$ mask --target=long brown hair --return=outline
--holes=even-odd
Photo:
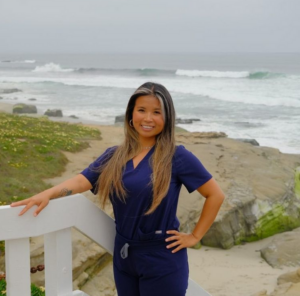
[[[130,126],[130,123],[137,98],[141,96],[150,95],[155,97],[159,100],[163,112],[164,122],[164,127],[162,131],[156,138],[155,150],[151,158],[151,163],[153,171],[151,176],[151,180],[153,187],[153,198],[151,206],[145,214],[150,214],[154,212],[168,192],[171,179],[172,169],[172,159],[175,152],[175,138],[174,134],[175,124],[175,111],[171,95],[165,87],[157,83],[147,82],[139,87],[130,98],[127,107],[125,117],[124,128],[125,138],[123,143],[117,147],[109,161],[100,168],[101,173],[98,181],[99,195],[102,207],[104,207],[109,197],[115,193],[118,198],[126,203],[126,191],[123,186],[122,179],[123,170],[127,162],[131,159],[140,151],[141,147],[139,141],[139,136],[135,129]]]

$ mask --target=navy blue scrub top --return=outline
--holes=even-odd
[[[127,239],[134,240],[147,240],[158,239],[166,236],[166,230],[178,230],[180,224],[176,214],[179,195],[182,183],[190,193],[197,189],[213,177],[204,167],[197,157],[181,145],[176,147],[176,151],[172,161],[172,175],[171,182],[168,193],[154,212],[149,215],[143,215],[150,206],[152,202],[152,185],[149,186],[152,170],[149,164],[150,158],[154,151],[155,145],[141,161],[135,169],[134,168],[132,159],[127,162],[123,175],[123,184],[127,193],[126,204],[115,196],[110,197],[113,207],[117,232]],[[111,157],[117,147],[110,147],[102,155],[80,173],[86,177],[93,187],[91,190],[95,195],[97,192],[97,183],[99,176],[98,168]]]

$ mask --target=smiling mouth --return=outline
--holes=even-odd
[[[154,128],[153,126],[141,125],[143,129],[150,130]]]

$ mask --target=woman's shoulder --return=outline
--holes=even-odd
[[[104,153],[107,154],[112,154],[117,150],[118,146],[110,146],[112,147],[108,147],[105,151]]]
[[[113,147],[108,147],[104,152],[100,154],[94,162],[94,163],[99,165],[100,164],[107,161],[112,157],[116,150],[117,150],[118,146],[111,146]]]
[[[190,151],[185,148],[185,146],[181,145],[176,145],[176,147],[174,155],[175,159],[179,157],[183,157],[191,153]]]

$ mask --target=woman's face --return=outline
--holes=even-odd
[[[156,136],[161,133],[164,127],[163,111],[160,104],[159,100],[155,97],[151,95],[144,95],[146,96],[141,96],[136,99],[132,117],[133,126],[138,133],[142,143],[149,143],[149,145],[153,145],[156,140]]]

